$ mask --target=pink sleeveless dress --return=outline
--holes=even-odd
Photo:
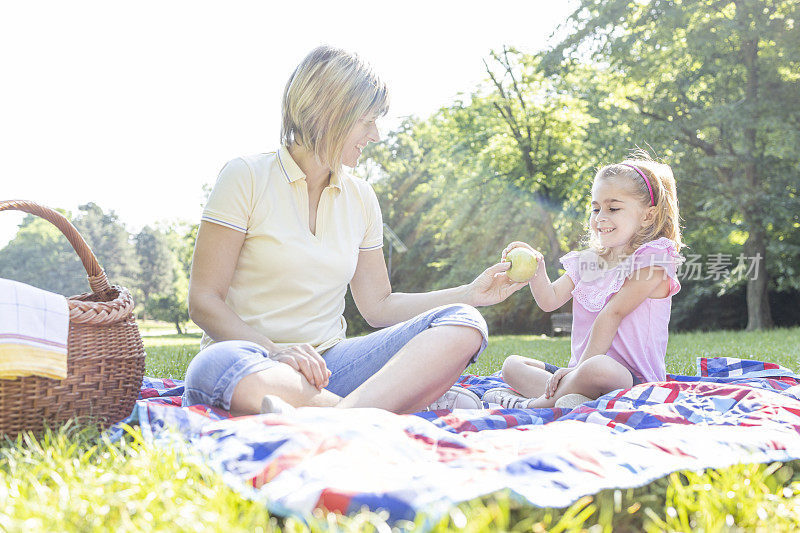
[[[589,341],[592,326],[600,312],[614,295],[619,291],[626,279],[636,276],[639,269],[650,266],[659,267],[664,271],[670,285],[668,297],[657,299],[647,299],[622,320],[607,355],[622,364],[643,381],[662,381],[666,379],[665,361],[672,297],[681,287],[677,277],[677,269],[684,259],[677,250],[676,242],[666,238],[661,238],[642,245],[624,261],[611,268],[602,268],[595,253],[590,251],[570,252],[560,259],[566,273],[574,283],[573,298],[573,319],[570,367],[576,366]]]

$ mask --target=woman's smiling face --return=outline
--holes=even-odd
[[[369,142],[378,142],[380,138],[376,122],[378,116],[372,115],[367,115],[357,120],[351,131],[348,135],[345,141],[342,154],[342,164],[349,167],[355,167],[364,149]]]
[[[609,249],[615,254],[622,252],[635,235],[644,225],[647,214],[647,206],[631,194],[614,179],[596,179],[592,189],[592,196],[590,222],[590,229],[597,237],[601,245]]]

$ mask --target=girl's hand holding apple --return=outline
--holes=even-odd
[[[543,255],[525,242],[515,241],[508,245],[503,251],[501,255],[501,261],[506,262],[510,262],[511,266],[507,273],[508,277],[515,282],[527,282],[534,277],[538,269],[539,263],[543,263]]]

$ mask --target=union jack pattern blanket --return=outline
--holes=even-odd
[[[225,411],[207,406],[181,407],[182,381],[145,377],[140,398],[127,424],[139,424],[147,441],[167,445],[178,438],[245,496],[264,502],[269,511],[278,515],[307,516],[316,508],[349,513],[365,508],[389,511],[390,520],[414,519],[419,511],[434,519],[456,503],[501,490],[537,506],[561,507],[606,488],[640,486],[676,470],[725,467],[734,464],[800,459],[800,376],[777,364],[731,358],[699,358],[697,376],[670,375],[666,381],[642,384],[627,390],[616,391],[574,409],[485,409],[425,412],[414,415],[397,415],[378,409],[301,408],[290,415],[262,415],[231,418]],[[500,376],[464,376],[458,382],[480,395],[491,387],[505,386]],[[118,425],[115,436],[123,434]]]

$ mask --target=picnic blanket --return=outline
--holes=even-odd
[[[307,516],[316,508],[349,513],[365,508],[389,511],[390,520],[413,519],[421,511],[433,521],[454,504],[500,490],[538,506],[561,507],[606,488],[640,486],[676,470],[726,467],[732,464],[800,459],[800,376],[776,364],[730,358],[699,358],[697,376],[669,375],[666,382],[648,383],[613,392],[573,409],[484,409],[424,412],[413,415],[397,415],[377,409],[302,408],[289,415],[260,415],[232,418],[224,411],[206,406],[180,407],[181,381],[146,378],[132,417],[126,422],[140,424],[146,440],[166,446],[178,440],[221,473],[226,482],[246,496],[263,502],[273,514]],[[466,376],[458,382],[480,394],[489,388],[505,385],[499,376]]]

